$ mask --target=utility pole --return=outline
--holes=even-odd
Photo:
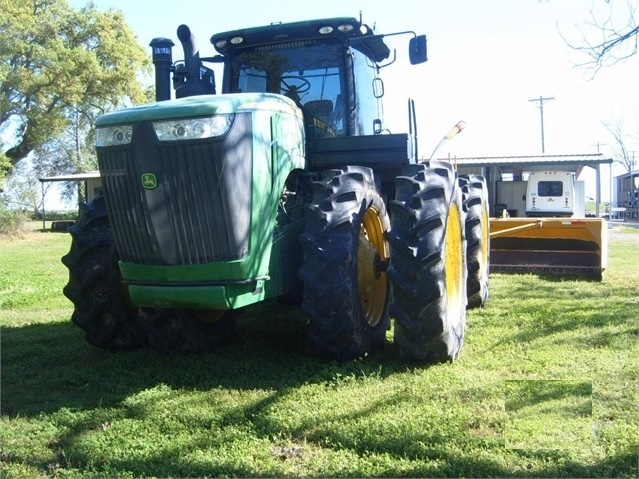
[[[554,97],[544,97],[540,96],[539,98],[527,100],[533,102],[538,102],[540,111],[541,121],[541,137],[542,153],[545,153],[544,129],[543,107],[544,101],[554,100]]]
[[[608,144],[603,144],[599,142],[597,144],[591,145],[589,146],[596,146],[597,148],[597,153],[599,154],[601,153],[600,148],[601,146],[605,146]]]

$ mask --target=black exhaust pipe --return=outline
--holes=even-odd
[[[179,98],[195,95],[210,94],[215,94],[215,82],[213,71],[208,68],[203,67],[198,50],[195,43],[195,38],[190,29],[187,25],[182,24],[178,27],[177,32],[178,38],[182,44],[184,52],[184,65],[177,68],[174,77],[174,86],[176,90],[176,97]]]
[[[200,71],[201,63],[199,55],[199,51],[196,47],[195,42],[195,38],[187,25],[182,24],[178,27],[177,32],[178,38],[182,44],[184,52],[184,61],[186,69],[186,82],[200,80]]]

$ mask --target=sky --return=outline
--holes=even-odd
[[[408,132],[407,99],[415,99],[420,153],[427,156],[447,131],[460,120],[466,121],[466,128],[437,155],[464,157],[542,154],[541,119],[538,101],[529,101],[541,97],[555,98],[544,102],[544,145],[546,154],[579,154],[600,152],[611,158],[614,141],[602,123],[623,121],[625,128],[636,133],[639,127],[639,56],[596,71],[577,66],[588,60],[565,42],[583,44],[584,36],[593,41],[595,32],[584,33],[593,17],[607,18],[608,4],[602,0],[328,0],[321,1],[291,0],[222,2],[218,0],[183,0],[179,2],[160,0],[92,0],[97,9],[120,9],[143,47],[147,48],[154,37],[169,37],[176,43],[173,60],[183,58],[176,31],[179,24],[186,23],[195,35],[202,57],[215,54],[209,39],[213,33],[273,23],[343,16],[360,17],[378,33],[409,31],[427,35],[429,61],[412,67],[407,58],[408,36],[391,37],[388,44],[398,52],[396,62],[380,71],[385,83],[384,110],[393,132]],[[628,4],[637,8],[639,0],[613,0],[617,21],[628,21]],[[594,197],[594,171],[586,168],[586,194]],[[603,171],[603,200],[609,197],[608,171]],[[73,8],[84,6],[89,0],[68,0]],[[639,146],[635,143],[628,148],[635,151],[639,162]],[[623,173],[623,169],[613,167],[612,176]]]

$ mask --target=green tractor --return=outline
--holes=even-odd
[[[62,258],[70,273],[64,293],[74,304],[73,322],[85,331],[88,343],[116,351],[148,346],[164,351],[209,351],[233,334],[237,309],[276,297],[297,303],[307,318],[310,344],[320,356],[346,361],[382,348],[393,317],[395,344],[404,357],[421,362],[453,361],[463,345],[467,305],[482,305],[487,296],[488,259],[487,200],[482,176],[459,177],[446,161],[418,161],[414,105],[408,102],[410,133],[390,134],[382,125],[380,64],[391,58],[383,37],[355,18],[332,18],[231,31],[211,36],[217,55],[201,59],[188,26],[179,26],[177,33],[184,50],[184,61],[172,63],[172,40],[157,37],[152,43],[156,80],[156,102],[106,114],[96,121],[96,146],[104,193],[83,207],[81,218],[70,231],[73,239],[69,253]],[[412,64],[426,62],[426,37],[402,31],[409,36],[409,56]],[[214,67],[223,64],[221,95],[216,93]],[[475,244],[467,249],[467,238]]]

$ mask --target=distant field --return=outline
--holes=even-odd
[[[68,275],[59,258],[69,250],[68,234],[32,232],[12,241],[0,239],[0,311],[2,375],[0,430],[0,476],[14,478],[169,477],[638,477],[639,443],[639,229],[620,226],[611,230],[609,266],[602,284],[568,277],[491,274],[491,296],[484,309],[469,311],[466,344],[458,362],[426,367],[402,361],[390,338],[382,354],[342,364],[313,358],[305,340],[305,319],[296,309],[268,303],[247,309],[240,318],[237,338],[213,353],[198,355],[168,355],[145,349],[128,353],[108,353],[86,344],[81,331],[70,322],[71,305],[61,292]]]

